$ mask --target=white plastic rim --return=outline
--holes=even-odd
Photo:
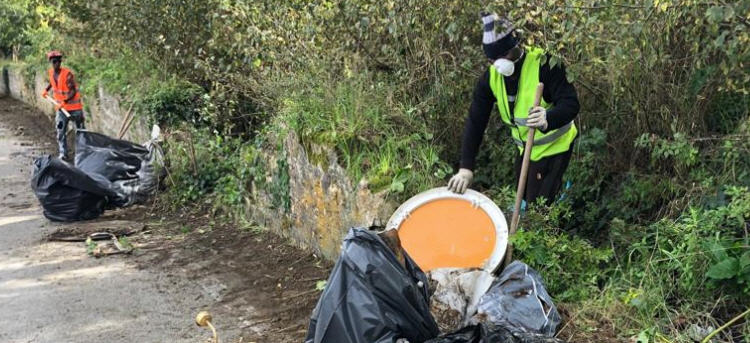
[[[439,187],[417,194],[402,204],[391,216],[386,226],[386,229],[399,229],[403,221],[408,218],[411,213],[420,207],[426,204],[437,200],[448,199],[454,199],[463,200],[471,203],[473,207],[481,208],[488,216],[494,225],[496,237],[495,246],[492,253],[485,263],[482,269],[491,273],[497,268],[504,257],[508,241],[508,228],[506,220],[503,213],[493,201],[481,193],[468,188],[464,194],[455,193],[444,187]]]

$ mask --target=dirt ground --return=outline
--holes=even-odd
[[[42,216],[42,211],[29,186],[33,159],[43,154],[55,154],[54,125],[34,109],[10,98],[0,98],[0,214],[0,328],[0,342],[208,342],[210,332],[193,324],[195,315],[199,310],[209,310],[223,342],[302,342],[308,319],[319,295],[315,282],[326,279],[332,264],[284,243],[280,238],[263,231],[245,231],[221,223],[221,218],[212,218],[199,210],[187,210],[183,213],[166,215],[154,204],[107,212],[96,220],[72,223],[52,223]],[[136,249],[131,255],[115,255],[96,258],[89,256],[84,242],[60,242],[49,238],[83,238],[96,230],[131,234],[128,239]]]
[[[210,310],[217,322],[221,319],[226,323],[226,332],[235,337],[241,337],[244,342],[303,342],[309,318],[320,293],[316,288],[316,282],[326,279],[332,265],[327,261],[288,245],[278,236],[265,232],[242,231],[234,227],[212,224],[209,215],[198,216],[193,213],[187,213],[164,222],[156,221],[157,215],[150,212],[150,227],[156,234],[142,244],[140,249],[150,252],[137,260],[139,268],[148,269],[156,266],[160,269],[180,273],[186,276],[189,281],[200,284],[210,301]]]

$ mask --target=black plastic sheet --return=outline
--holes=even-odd
[[[46,218],[55,221],[73,221],[93,219],[102,214],[106,208],[123,207],[143,201],[154,193],[161,178],[160,167],[163,157],[161,149],[156,142],[160,131],[155,127],[151,139],[145,146],[84,130],[78,130],[76,136],[76,147],[75,166],[51,156],[40,157],[35,162],[35,167],[31,182],[32,189],[42,205]]]
[[[119,206],[125,206],[143,201],[155,192],[161,175],[162,151],[156,143],[158,132],[152,133],[152,139],[144,145],[138,144],[123,140],[112,138],[99,133],[78,129],[76,137],[76,145],[75,166],[90,175],[98,174],[112,182],[114,190],[119,193],[122,198],[126,199],[126,203]]]
[[[138,177],[137,173],[141,168],[142,161],[148,159],[150,151],[143,146],[128,141],[115,139],[99,133],[82,130],[78,130],[76,136],[75,166],[89,174],[99,174],[111,181],[134,179]]]
[[[125,203],[119,194],[113,190],[111,182],[101,177],[92,177],[79,169],[65,162],[50,156],[44,156],[35,160],[34,164],[35,168],[31,182],[31,187],[43,207],[43,214],[49,219],[55,221],[67,221],[86,220],[95,218],[102,214],[108,202]]]
[[[406,267],[400,265],[394,254],[376,233],[365,229],[351,229],[344,240],[341,254],[328,280],[327,285],[320,298],[311,319],[305,343],[394,343],[400,339],[405,339],[412,343],[423,342],[440,334],[438,328],[429,311],[429,300],[427,278],[410,257],[406,255]]]
[[[506,328],[489,324],[480,324],[465,327],[453,333],[433,339],[429,340],[423,343],[564,343],[564,341],[554,338],[538,334],[516,332],[515,333]]]
[[[558,326],[561,322],[561,318],[550,296],[545,289],[543,281],[539,273],[522,262],[516,260],[506,267],[487,292],[480,300],[477,312],[492,324],[508,328],[516,332],[525,332],[550,336],[554,335]]]

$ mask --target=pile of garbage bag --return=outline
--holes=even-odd
[[[160,132],[158,126],[154,126],[150,140],[142,145],[123,140],[115,139],[99,133],[79,129],[76,134],[76,151],[73,165],[52,156],[43,156],[35,160],[31,186],[42,206],[45,217],[54,221],[74,221],[94,219],[101,215],[105,209],[128,206],[142,202],[151,196],[156,191],[163,172],[163,153],[158,143]]]
[[[361,342],[376,343],[393,343],[400,339],[410,342],[423,342],[439,335],[438,326],[430,314],[428,297],[427,279],[425,275],[408,255],[404,255],[406,262],[402,265],[396,255],[380,237],[372,231],[361,229],[352,229],[344,239],[341,255],[334,267],[311,318],[305,343]]]
[[[561,319],[538,273],[520,261],[513,262],[497,277],[483,271],[465,269],[435,270],[426,275],[403,250],[374,231],[361,228],[350,229],[343,243],[341,254],[330,276],[312,315],[305,343],[361,342],[376,343],[483,343],[500,342],[525,343],[564,342],[553,337]]]
[[[484,324],[469,325],[455,332],[426,341],[423,343],[558,343],[565,342],[555,338],[540,334],[517,332],[512,331],[506,327],[482,323]]]

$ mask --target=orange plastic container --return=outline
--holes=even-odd
[[[508,228],[503,214],[490,199],[478,192],[470,190],[463,194],[458,194],[448,191],[444,186],[416,195],[398,208],[389,221],[387,228],[398,230],[402,246],[407,252],[424,271],[445,267],[466,268],[475,267],[490,271],[495,269],[504,255],[507,244]]]

